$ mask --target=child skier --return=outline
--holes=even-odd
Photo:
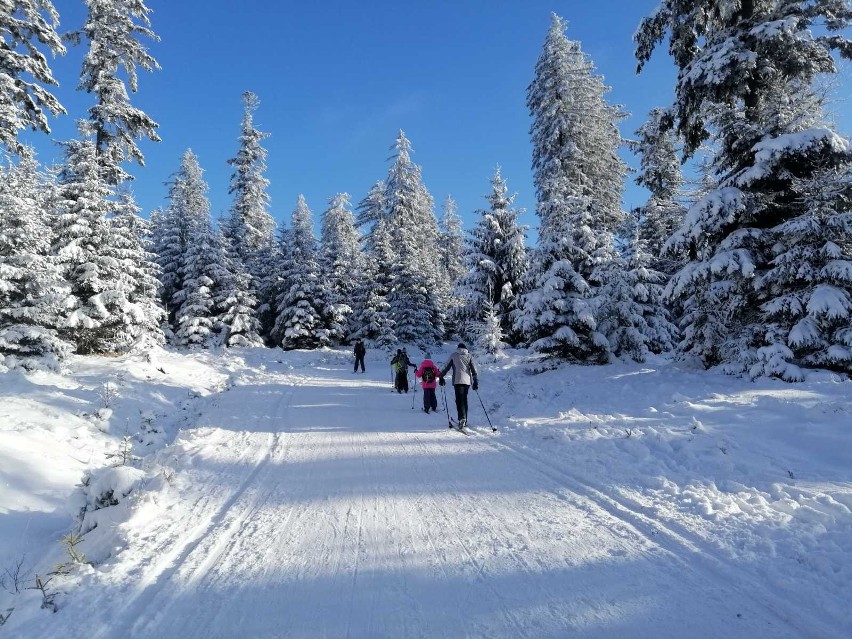
[[[430,410],[435,412],[438,406],[435,389],[440,371],[431,358],[431,354],[427,352],[424,360],[414,374],[416,378],[420,378],[423,391],[423,410],[428,414]]]

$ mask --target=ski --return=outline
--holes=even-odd
[[[457,421],[451,418],[448,418],[449,426],[450,429],[459,432],[468,436],[470,436],[474,433],[466,427],[462,428],[458,426]]]

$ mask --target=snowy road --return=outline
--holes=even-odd
[[[196,428],[182,432],[172,449],[175,472],[168,487],[141,498],[132,517],[121,525],[129,547],[95,573],[48,623],[52,636],[117,638],[426,637],[588,637],[709,638],[822,636],[818,619],[790,618],[780,600],[683,533],[668,528],[604,493],[605,478],[575,476],[568,458],[561,467],[484,428],[469,437],[447,430],[444,415],[424,415],[408,396],[391,393],[384,369],[353,376],[347,362],[332,356],[318,368],[270,362],[268,369],[242,378],[208,404]]]

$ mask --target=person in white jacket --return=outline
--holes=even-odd
[[[468,403],[468,393],[471,386],[474,391],[478,390],[478,376],[472,356],[464,344],[460,343],[441,372],[438,384],[445,386],[445,377],[451,368],[453,372],[452,381],[455,392],[455,398],[459,428],[463,428],[467,425]]]

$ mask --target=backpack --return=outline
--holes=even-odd
[[[422,374],[422,378],[423,382],[428,383],[432,383],[436,380],[435,369],[431,366],[424,369]]]

